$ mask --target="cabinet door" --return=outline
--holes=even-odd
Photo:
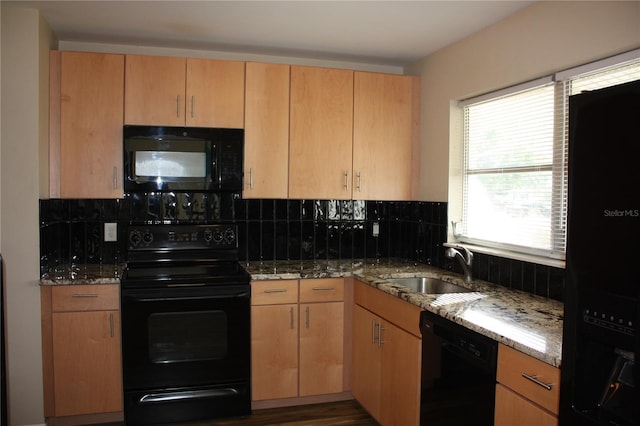
[[[252,400],[260,400],[295,397],[298,395],[298,304],[286,304],[284,305],[272,305],[252,306],[251,330],[252,350],[251,356],[252,362]]]
[[[152,125],[181,126],[185,125],[185,93],[186,59],[177,57],[161,57],[142,55],[126,55],[125,91],[125,124]]]
[[[380,413],[381,363],[382,359],[377,340],[380,318],[358,305],[354,305],[353,318],[352,357],[352,393],[357,401],[377,420],[381,421]]]
[[[116,311],[54,312],[52,321],[55,388],[55,416],[64,416],[122,411],[121,347],[120,342],[120,313]]]
[[[407,332],[390,323],[383,320],[380,335],[382,351],[381,386],[381,423],[390,426],[417,426],[420,420],[421,352],[421,340]]]
[[[188,58],[186,65],[186,96],[187,108],[185,117],[187,126],[203,127],[244,128],[244,99],[245,63],[240,61],[231,61],[200,59],[194,59]]]
[[[557,426],[559,420],[554,415],[529,401],[502,385],[498,383],[496,389],[495,418],[493,423],[497,426],[509,426],[517,424],[524,426]]]
[[[122,181],[122,147],[124,60],[124,55],[70,52],[62,52],[60,60],[60,109],[59,168],[60,198],[117,198],[123,196]],[[57,166],[52,164],[52,169],[57,170]]]
[[[289,65],[257,63],[246,63],[245,119],[245,185],[243,193],[243,198],[287,198],[288,192],[289,120],[289,89],[290,69]]]
[[[354,122],[353,145],[353,198],[369,200],[411,200],[412,166],[412,153],[415,129],[414,124],[414,87],[417,77],[360,72],[355,72],[354,81]]]
[[[330,303],[322,303],[300,304],[301,316],[300,325],[300,381],[299,396],[306,396],[343,392],[344,388],[343,372],[344,362],[344,302],[332,302]]]
[[[345,70],[292,66],[291,71],[289,186],[289,199],[351,199],[352,145],[353,119],[353,72]]]

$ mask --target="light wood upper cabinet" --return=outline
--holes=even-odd
[[[248,62],[246,66],[245,99],[245,173],[243,198],[275,198],[286,199],[288,194],[289,117],[289,91],[290,65]]]
[[[58,417],[118,413],[123,411],[122,392],[120,329],[119,285],[42,286],[43,362],[45,397],[45,417]]]
[[[419,78],[411,76],[358,72],[354,74],[354,119],[353,142],[353,198],[368,200],[410,200],[412,195],[412,172],[415,168],[412,162],[414,148],[417,144],[418,102]]]
[[[186,115],[186,122],[187,126],[205,127],[244,128],[244,115],[245,63],[241,61],[233,61],[198,59],[188,58],[187,62],[186,97],[187,104]]]
[[[112,54],[52,51],[50,73],[51,92],[50,107],[50,196],[64,198],[118,198],[123,196],[122,179],[122,148],[124,56]]]
[[[244,128],[244,62],[140,55],[126,55],[125,105],[125,124],[237,128]]]
[[[289,162],[289,199],[351,199],[352,142],[353,122],[353,71],[323,68],[291,66],[290,131]]]

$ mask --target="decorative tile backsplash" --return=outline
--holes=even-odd
[[[241,261],[355,259],[396,257],[460,272],[458,263],[445,257],[443,244],[446,240],[447,204],[442,202],[405,202],[342,200],[241,199],[236,193],[137,193],[128,195],[123,199],[70,200],[52,199],[40,201],[41,272],[45,272],[60,265],[79,264],[112,264],[126,261],[126,225],[131,224],[158,223],[216,223],[233,222],[237,224],[239,236],[239,257]],[[561,300],[564,283],[563,270],[476,253],[473,270],[474,277],[523,291]],[[118,242],[103,242],[104,223],[113,222],[118,223]]]

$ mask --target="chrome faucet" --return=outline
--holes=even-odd
[[[466,281],[469,282],[472,280],[472,275],[471,270],[473,259],[473,253],[465,247],[458,245],[456,248],[450,247],[446,249],[445,254],[446,257],[453,258],[457,257],[462,267]],[[462,254],[460,250],[462,250]]]

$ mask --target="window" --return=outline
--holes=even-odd
[[[621,56],[559,73],[553,76],[462,102],[464,147],[461,186],[462,204],[460,220],[454,223],[453,235],[456,241],[496,250],[502,253],[518,253],[552,259],[564,259],[566,236],[567,169],[568,137],[568,97],[584,90],[592,90],[640,79],[640,65],[639,52],[635,51]]]

